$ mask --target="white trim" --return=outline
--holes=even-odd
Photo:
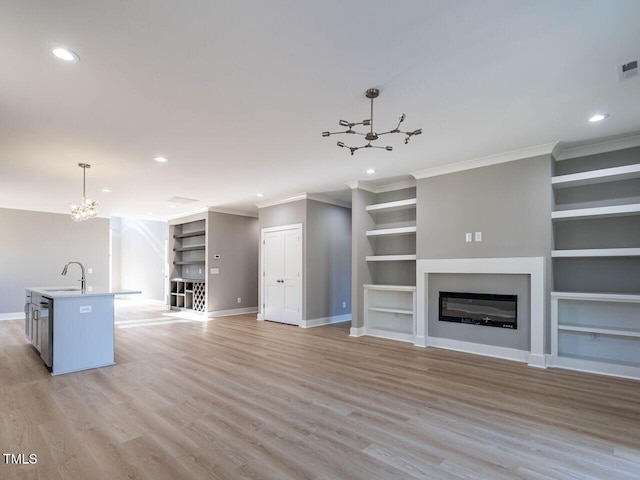
[[[365,334],[365,328],[363,327],[351,327],[350,330],[350,334],[349,336],[353,337],[357,337],[364,336]]]
[[[219,213],[232,215],[249,217],[254,218],[258,218],[257,213],[243,210],[230,209],[217,207],[208,207],[207,210],[209,212]]]
[[[353,189],[359,189],[367,191],[376,194],[405,189],[412,188],[416,186],[416,181],[413,179],[397,182],[384,185],[378,185],[368,182],[359,180],[355,181],[347,182],[346,185]]]
[[[417,305],[416,346],[422,346],[422,339],[426,339],[426,346],[432,345],[433,337],[428,337],[428,319],[426,313],[428,309],[428,278],[430,273],[485,274],[522,274],[530,276],[530,326],[531,336],[530,340],[529,365],[544,368],[546,364],[544,351],[545,329],[545,257],[508,257],[506,258],[474,258],[452,259],[422,259],[416,261],[417,287]]]
[[[199,215],[208,213],[208,208],[204,207],[199,209],[188,212],[182,213],[178,215],[167,217],[167,223],[171,226],[179,225],[179,224],[199,221],[208,219],[206,215],[203,215],[200,219]]]
[[[575,158],[616,151],[640,146],[640,135],[633,135],[635,136],[626,137],[608,141],[573,147],[564,148],[562,143],[560,143],[557,150],[554,154],[555,160],[560,161]]]
[[[529,363],[530,356],[530,352],[511,348],[468,342],[436,337],[429,337],[429,346],[469,353],[504,359],[526,363]]]
[[[256,316],[256,320],[259,321],[264,321],[264,318],[261,312],[258,312]]]
[[[307,193],[301,193],[292,196],[277,200],[272,200],[260,203],[256,205],[259,209],[278,205],[288,203],[299,201],[307,199]]]
[[[350,203],[331,198],[325,195],[319,194],[308,194],[306,199],[341,207],[351,209],[351,205]]]
[[[298,229],[302,230],[303,226],[302,222],[297,224],[284,225],[282,226],[268,227],[261,229],[261,234],[281,231]],[[260,241],[264,240],[262,237]]]
[[[25,312],[15,312],[11,313],[8,313],[0,314],[0,321],[9,320],[24,319],[25,317]]]
[[[365,335],[370,336],[398,341],[406,342],[414,344],[414,337],[413,333],[404,332],[391,330],[375,328],[365,327]]]
[[[372,230],[366,231],[366,236],[375,236],[396,235],[411,234],[417,232],[417,226],[409,226],[407,227],[390,228],[384,229]]]
[[[343,322],[351,321],[352,317],[351,314],[342,314],[344,315],[339,315],[327,317],[323,317],[309,320],[300,320],[300,328],[309,328]]]
[[[552,142],[545,144],[526,148],[485,157],[429,168],[410,173],[417,179],[421,179],[478,168],[493,165],[530,158],[542,155],[551,155],[558,142]]]
[[[213,311],[207,312],[207,318],[212,318],[230,316],[247,314],[256,313],[258,312],[258,306],[252,307],[246,307],[242,308]]]

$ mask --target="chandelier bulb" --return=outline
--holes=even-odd
[[[404,113],[399,117],[400,124],[401,123],[405,120],[406,117]]]
[[[386,145],[385,150],[390,151],[391,151],[393,150],[392,146],[387,146]]]
[[[330,132],[326,131],[324,132],[322,132],[322,136],[325,137],[326,137],[330,136]]]
[[[342,147],[340,148],[345,147],[345,144],[343,142],[339,141],[337,142],[337,146]]]

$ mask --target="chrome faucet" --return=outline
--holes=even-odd
[[[83,293],[86,291],[86,283],[85,268],[82,263],[76,261],[73,261],[69,262],[65,265],[61,274],[64,276],[66,276],[69,264],[77,264],[80,266],[81,270],[81,289]]]

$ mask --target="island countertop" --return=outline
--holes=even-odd
[[[79,287],[55,286],[50,287],[26,287],[26,290],[52,299],[61,298],[83,297],[92,296],[110,296],[130,294],[139,294],[143,292],[137,290],[111,289],[106,287],[90,286],[83,292]]]

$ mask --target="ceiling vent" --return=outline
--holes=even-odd
[[[193,203],[198,202],[198,200],[189,198],[183,197],[174,196],[169,199],[168,200],[169,203],[180,204],[189,204]]]
[[[620,81],[625,80],[632,77],[638,76],[638,62],[639,61],[635,60],[622,65],[618,69]]]

